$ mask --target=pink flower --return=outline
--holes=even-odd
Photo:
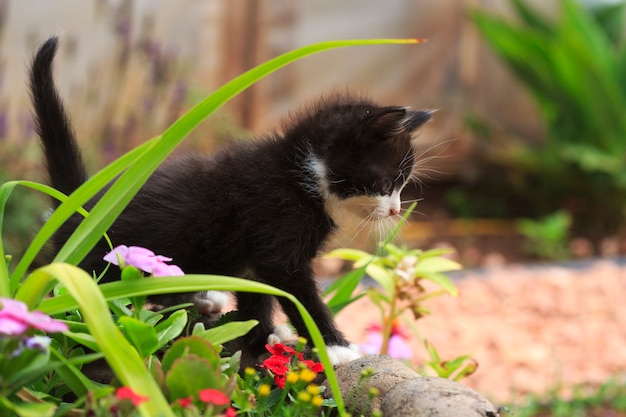
[[[224,405],[230,404],[230,400],[228,396],[222,392],[218,390],[208,388],[203,390],[199,391],[199,400],[203,402],[208,403],[219,406]]]
[[[117,389],[115,395],[120,400],[129,400],[136,406],[140,405],[141,403],[149,400],[149,397],[140,395],[135,392],[129,387],[122,387]]]
[[[388,345],[387,354],[391,357],[397,359],[412,359],[413,353],[410,347],[405,341],[408,337],[400,327],[395,322],[392,326],[392,330]],[[359,346],[362,352],[366,354],[376,354],[380,353],[383,345],[383,336],[381,332],[381,326],[377,325],[372,325],[368,330],[367,337],[367,341]]]
[[[172,261],[172,258],[166,257],[161,255],[157,255],[152,251],[143,247],[120,245],[104,256],[104,260],[118,266],[133,266],[155,276],[178,276],[185,274],[177,265],[172,265],[165,263]]]
[[[0,303],[2,307],[0,310],[0,333],[7,335],[21,335],[29,329],[37,329],[52,333],[66,331],[68,330],[68,326],[64,323],[53,319],[49,316],[37,311],[29,312],[27,306],[22,302],[17,300],[5,298],[0,298]]]

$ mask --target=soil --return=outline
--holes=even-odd
[[[574,385],[596,386],[613,378],[626,379],[626,263],[618,260],[593,260],[561,264],[527,265],[506,265],[462,272],[454,275],[460,294],[458,298],[444,296],[429,300],[426,305],[432,313],[414,323],[422,337],[433,343],[445,361],[468,353],[479,363],[478,371],[461,382],[498,403],[524,403],[530,394],[545,394],[554,389],[568,395]],[[338,325],[351,341],[364,341],[367,326],[380,320],[378,309],[368,299],[364,298],[344,309],[337,317]],[[427,358],[425,349],[414,336],[408,340],[414,351],[413,365],[420,365]]]

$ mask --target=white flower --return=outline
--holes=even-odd
[[[414,272],[418,259],[416,256],[406,256],[399,261],[394,271],[394,273],[401,278],[406,281],[412,280]]]

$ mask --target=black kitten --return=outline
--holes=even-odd
[[[356,196],[367,196],[377,199],[371,214],[378,219],[396,216],[400,209],[400,193],[411,177],[414,164],[414,152],[411,142],[411,134],[430,118],[430,112],[409,110],[403,107],[381,107],[365,99],[341,96],[323,100],[294,118],[280,133],[252,142],[236,142],[213,155],[191,155],[170,158],[155,172],[107,232],[115,245],[141,246],[170,257],[186,272],[240,276],[272,285],[295,295],[313,316],[336,363],[352,359],[357,355],[347,348],[348,342],[335,326],[329,310],[319,297],[310,264],[336,226],[324,206],[331,200],[343,200]],[[34,59],[31,71],[31,86],[37,129],[43,146],[50,185],[69,195],[87,179],[87,173],[70,125],[54,86],[51,66],[57,47],[57,38],[51,38],[41,46]],[[248,356],[260,353],[272,328],[273,298],[267,295],[236,293],[240,320],[255,319],[261,322],[243,340]],[[106,265],[102,258],[110,249],[102,240],[81,263],[83,269],[100,274]],[[282,308],[300,335],[308,337],[307,330],[294,304],[279,298]],[[77,216],[70,219],[55,236],[55,246],[59,249],[82,219]],[[118,273],[111,268],[103,280],[117,279]],[[96,202],[90,201],[87,210]]]

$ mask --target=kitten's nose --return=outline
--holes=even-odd
[[[399,210],[397,208],[393,208],[393,207],[389,209],[389,216],[394,216],[398,214],[399,214]]]

